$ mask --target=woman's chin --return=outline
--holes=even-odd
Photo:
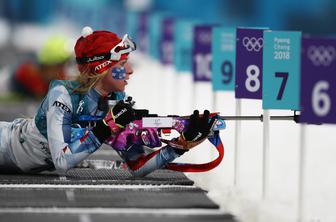
[[[124,92],[125,90],[125,85],[124,87],[119,87],[121,88],[117,91]]]

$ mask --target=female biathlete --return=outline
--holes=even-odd
[[[12,122],[0,122],[0,173],[36,173],[48,170],[55,170],[60,175],[65,173],[100,148],[103,143],[107,141],[111,142],[124,130],[125,126],[135,119],[135,112],[131,104],[124,102],[125,93],[124,92],[127,81],[134,73],[128,61],[129,54],[136,49],[135,43],[126,35],[121,39],[115,33],[107,31],[93,31],[89,26],[82,29],[82,35],[77,41],[74,48],[79,74],[77,80],[55,80],[51,82],[48,93],[41,103],[34,118],[30,119],[22,118],[16,119]],[[156,131],[149,131],[149,136],[143,146],[126,143],[123,149],[118,148],[118,153],[127,163],[131,173],[136,176],[143,176],[157,169],[164,167],[200,141],[207,137],[213,122],[209,120],[209,112],[205,111],[200,117],[198,111],[194,111],[190,119],[189,128],[174,141],[187,149],[177,148],[167,145],[155,151],[149,155],[145,155],[144,145],[152,148],[162,146]],[[112,108],[108,106],[108,99],[117,100]]]

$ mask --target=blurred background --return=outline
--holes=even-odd
[[[21,0],[0,0],[1,33],[1,52],[12,54],[18,51],[18,55],[33,50],[37,50],[41,45],[41,41],[45,40],[48,36],[59,32],[76,40],[81,27],[88,25],[97,29],[111,29],[120,34],[126,33],[127,13],[134,11],[156,12],[161,11],[169,12],[172,16],[197,19],[203,22],[217,23],[230,26],[266,26],[276,30],[299,30],[308,34],[333,35],[336,29],[333,24],[336,18],[336,2],[332,0],[324,0],[316,1],[312,0],[300,1],[285,0],[281,1],[253,0],[214,0],[210,1],[198,0],[173,0],[169,1],[159,0],[102,0],[98,1],[86,0],[31,0],[27,1]],[[17,61],[18,57],[14,60],[8,56],[1,59],[1,66],[6,65],[11,61]],[[34,34],[34,38],[28,38],[29,34]]]
[[[179,70],[170,62],[165,63],[157,57],[161,49],[151,36],[163,32],[154,20],[148,19],[156,16],[169,15],[177,20],[196,21],[206,24],[214,24],[235,28],[239,26],[254,27],[268,27],[273,30],[285,30],[302,31],[303,35],[322,36],[334,36],[336,32],[336,0],[285,0],[279,1],[259,0],[89,0],[0,0],[0,119],[10,121],[17,117],[32,116],[45,92],[47,83],[53,78],[75,78],[77,72],[73,56],[73,47],[84,26],[90,26],[95,30],[106,29],[121,35],[128,32],[137,43],[140,49],[130,57],[135,73],[126,91],[135,98],[138,108],[147,108],[162,115],[173,114],[191,114],[193,109],[210,109],[226,115],[260,115],[263,111],[259,100],[242,101],[240,112],[236,111],[236,101],[233,92],[214,92],[210,83],[193,83],[191,70]],[[332,222],[336,221],[335,207],[336,193],[335,160],[336,152],[333,134],[335,127],[331,125],[312,126],[304,127],[292,122],[271,123],[267,134],[270,144],[266,189],[263,180],[263,123],[259,122],[238,124],[228,121],[227,128],[222,134],[226,150],[225,158],[221,166],[212,172],[187,175],[203,188],[209,191],[209,196],[219,204],[223,210],[234,213],[242,221],[283,221]],[[209,143],[197,150],[183,157],[184,161],[204,162],[215,157],[216,153],[208,150]],[[277,110],[270,113],[278,115],[290,115],[292,111],[281,111]],[[149,37],[143,37],[143,29],[149,30]],[[31,73],[27,76],[21,73]],[[240,147],[239,154],[236,147]]]
[[[286,0],[280,1],[256,0],[214,0],[210,1],[200,0],[102,0],[98,1],[88,0],[31,0],[27,1],[21,0],[0,0],[0,100],[10,100],[14,99],[40,98],[44,95],[46,86],[41,81],[40,88],[31,93],[27,88],[31,88],[31,83],[24,78],[19,72],[26,72],[27,61],[34,63],[33,68],[40,72],[50,73],[44,69],[40,69],[41,64],[47,63],[41,61],[41,51],[45,51],[43,56],[55,53],[57,47],[44,46],[49,39],[51,46],[54,36],[62,36],[65,47],[62,57],[63,61],[58,61],[62,58],[42,58],[53,65],[58,65],[62,62],[63,67],[57,67],[58,71],[62,73],[61,77],[73,78],[77,73],[73,57],[73,46],[80,34],[81,28],[86,25],[91,26],[95,30],[103,29],[112,30],[120,35],[128,32],[137,43],[142,52],[153,55],[150,48],[159,51],[157,43],[151,42],[150,33],[144,41],[144,32],[152,33],[161,32],[154,26],[158,24],[148,17],[165,15],[182,20],[187,20],[230,27],[244,26],[249,27],[268,27],[273,30],[294,30],[301,31],[306,35],[334,36],[336,29],[333,23],[336,19],[336,2],[331,0],[323,0],[317,1],[313,0],[299,1]],[[43,77],[48,81],[56,77],[44,73]],[[64,58],[66,52],[68,57],[67,62]],[[32,82],[39,79],[30,78]],[[32,68],[30,63],[27,68]],[[18,78],[21,83],[17,84]],[[139,27],[134,28],[137,23]]]

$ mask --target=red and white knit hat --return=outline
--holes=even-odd
[[[128,54],[136,49],[135,43],[129,38],[127,34],[121,39],[115,33],[107,31],[94,31],[89,27],[87,26],[82,29],[82,35],[77,41],[74,48],[79,71],[84,72],[88,70],[92,73],[100,74],[108,69],[114,65],[119,61],[127,58]]]

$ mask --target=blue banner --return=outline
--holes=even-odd
[[[198,25],[194,27],[193,32],[193,48],[192,52],[193,56],[192,65],[193,76],[194,81],[211,81],[211,64],[210,66],[212,59],[211,51],[212,33],[212,25]]]
[[[238,28],[237,31],[236,54],[236,79],[235,98],[262,99],[262,85],[263,77],[262,79],[263,72],[262,68],[263,56],[263,34],[264,28]]]
[[[175,26],[175,19],[172,17],[167,17],[162,20],[161,32],[160,49],[160,60],[162,64],[169,65],[173,63],[174,52],[174,48]]]
[[[143,52],[147,52],[148,50],[149,41],[148,43],[149,37],[148,25],[149,13],[145,11],[139,14],[138,21],[137,37],[138,41],[138,49]]]
[[[300,61],[301,39],[301,32],[279,31],[264,31],[264,38],[263,61],[263,80],[262,89],[263,109],[285,109],[300,110]]]
[[[136,43],[136,44],[140,44],[138,42],[137,34],[138,26],[138,13],[129,11],[127,14],[126,32]]]
[[[175,24],[175,35],[174,56],[174,61],[175,67],[178,73],[181,72],[190,72],[191,74],[192,68],[192,55],[193,33],[193,27],[195,23],[195,22],[183,20],[184,21],[178,20]]]
[[[229,90],[233,91],[235,88],[235,69],[236,47],[236,29],[234,28],[214,27],[212,34],[212,57],[213,57],[212,61],[211,72],[212,76],[211,77],[214,91],[221,90]]]
[[[153,58],[157,60],[160,60],[160,42],[162,33],[161,32],[162,18],[163,20],[164,16],[162,13],[154,13],[149,15],[149,28],[148,26],[149,32],[149,37],[148,35],[149,40],[148,49],[149,55]]]
[[[302,38],[301,59],[301,85],[300,102],[302,110],[300,118],[300,122],[315,123],[319,124],[322,123],[336,123],[336,77],[335,73],[336,67],[336,38],[313,38],[306,37]]]

